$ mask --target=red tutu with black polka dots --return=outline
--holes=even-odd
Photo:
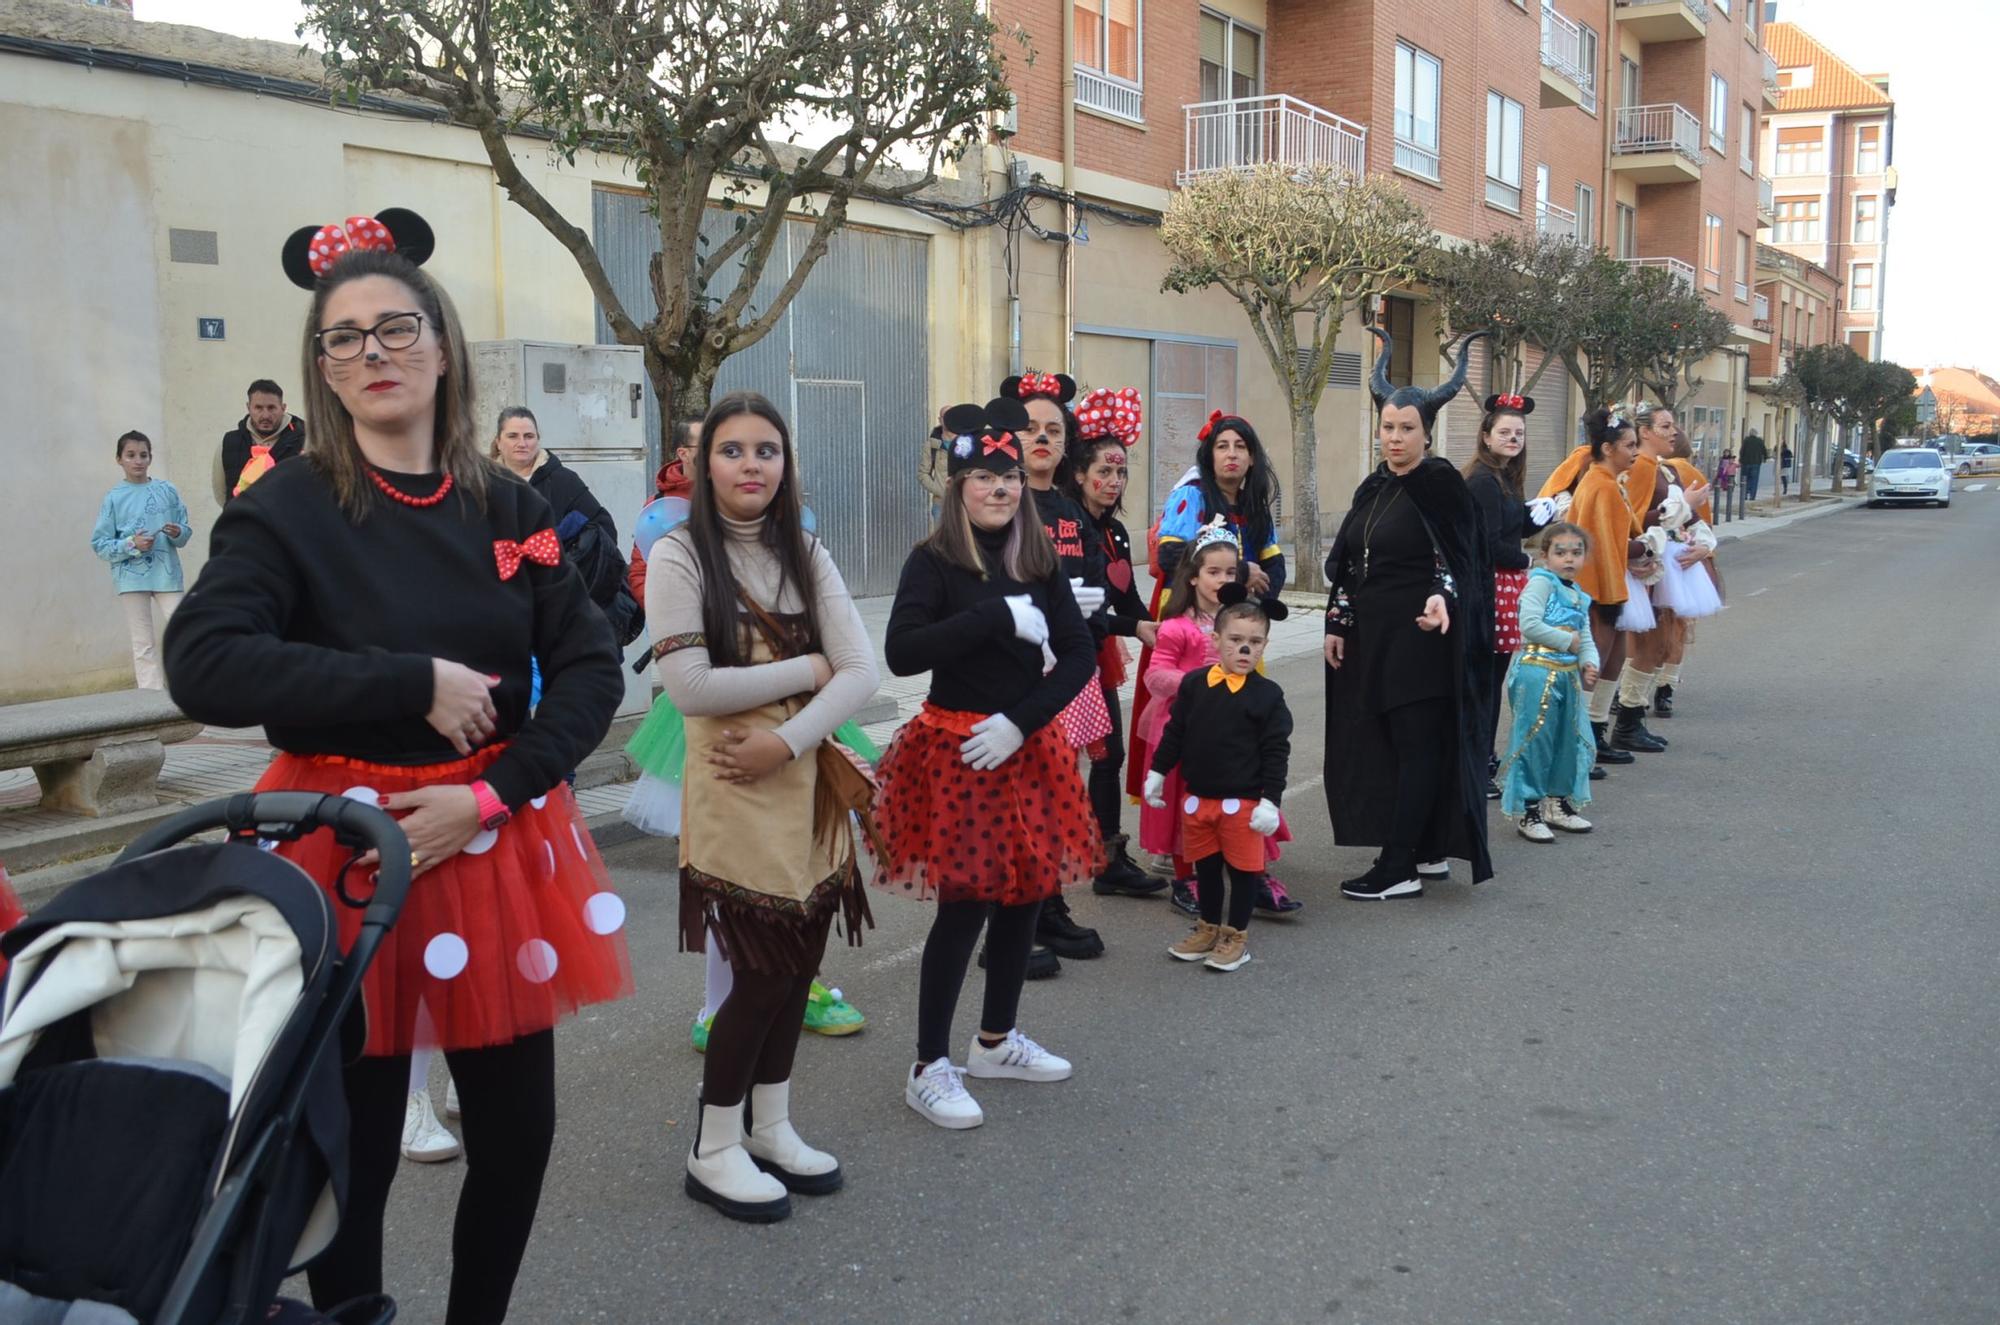
[[[1511,654],[1520,650],[1522,643],[1519,613],[1519,600],[1529,580],[1529,571],[1497,570],[1495,574],[1495,611],[1494,652]]]
[[[950,902],[971,900],[1013,905],[1037,902],[1088,882],[1094,875],[1101,837],[1078,772],[1076,753],[1053,722],[1028,737],[1022,749],[997,769],[976,771],[964,763],[959,749],[983,714],[944,710],[928,703],[896,734],[878,767],[879,793],[874,814],[890,859],[878,862],[874,885],[892,893]]]
[[[368,1056],[404,1055],[424,1048],[467,1049],[499,1045],[552,1026],[581,1007],[629,996],[634,985],[623,931],[625,912],[566,785],[524,804],[499,830],[481,830],[462,851],[415,878],[401,915],[364,977]],[[393,766],[329,756],[279,755],[259,782],[256,790],[305,790],[344,795],[373,804],[378,796],[475,781],[505,747],[492,747],[463,760],[424,766]],[[276,848],[330,891],[350,853],[324,831]],[[351,946],[359,931],[362,913],[334,899],[342,947]],[[365,897],[369,884],[359,870],[349,872],[348,893]],[[421,1039],[417,1028],[420,1003],[429,1013]]]

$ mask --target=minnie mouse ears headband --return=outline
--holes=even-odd
[[[343,223],[301,227],[287,239],[280,254],[284,272],[293,283],[309,291],[345,255],[353,251],[374,250],[397,253],[414,265],[422,265],[434,253],[435,241],[432,229],[422,217],[409,209],[388,208],[373,217],[353,215]]]
[[[1065,406],[1075,397],[1077,388],[1075,380],[1066,374],[1039,373],[1031,370],[1021,376],[1008,376],[1000,385],[1001,396],[1023,401],[1036,398],[1046,398]]]
[[[1137,443],[1141,435],[1143,419],[1140,393],[1136,387],[1096,388],[1085,394],[1075,408],[1080,440],[1087,441],[1109,438],[1129,448]]]
[[[1002,396],[983,405],[968,403],[955,405],[944,411],[941,419],[948,458],[947,473],[953,476],[971,469],[984,469],[997,473],[1007,473],[1022,466],[1022,451],[1015,434],[1029,426],[1030,421],[1025,409],[1018,400]]]
[[[1483,406],[1484,411],[1490,413],[1501,411],[1527,416],[1534,412],[1536,404],[1533,398],[1517,394],[1494,394],[1486,397]]]
[[[1239,582],[1231,582],[1223,586],[1217,593],[1218,600],[1224,608],[1247,603],[1269,621],[1282,621],[1288,618],[1289,610],[1286,604],[1279,598],[1260,599],[1252,596],[1246,586]]]

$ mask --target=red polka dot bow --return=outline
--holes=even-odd
[[[514,577],[524,559],[551,567],[560,563],[561,547],[553,528],[546,528],[519,542],[505,539],[496,540],[493,545],[499,577],[504,582]]]
[[[1525,398],[1517,394],[1500,394],[1495,397],[1496,407],[1504,409],[1520,409],[1525,403]]]
[[[1080,434],[1085,441],[1111,437],[1128,448],[1137,444],[1141,435],[1143,418],[1140,393],[1136,387],[1094,388],[1079,401],[1076,410]]]
[[[1048,373],[1038,373],[1030,371],[1021,376],[1017,389],[1017,395],[1024,400],[1039,395],[1057,397],[1061,396],[1061,385],[1056,376]]]
[[[1212,411],[1208,419],[1197,433],[1197,440],[1204,443],[1210,440],[1216,425],[1225,416],[1220,409]]]
[[[315,276],[324,276],[341,257],[351,251],[364,250],[395,251],[396,244],[387,227],[373,217],[357,216],[347,218],[344,226],[331,224],[322,227],[313,235],[308,248],[308,264]]]

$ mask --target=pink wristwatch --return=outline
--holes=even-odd
[[[481,829],[496,830],[511,820],[511,812],[487,782],[481,779],[469,785],[475,796]]]

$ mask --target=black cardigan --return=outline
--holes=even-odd
[[[1474,504],[1479,508],[1486,530],[1491,561],[1495,570],[1525,571],[1531,567],[1531,561],[1522,544],[1534,524],[1528,507],[1518,494],[1510,492],[1501,479],[1499,473],[1488,465],[1480,464],[1466,481]]]

